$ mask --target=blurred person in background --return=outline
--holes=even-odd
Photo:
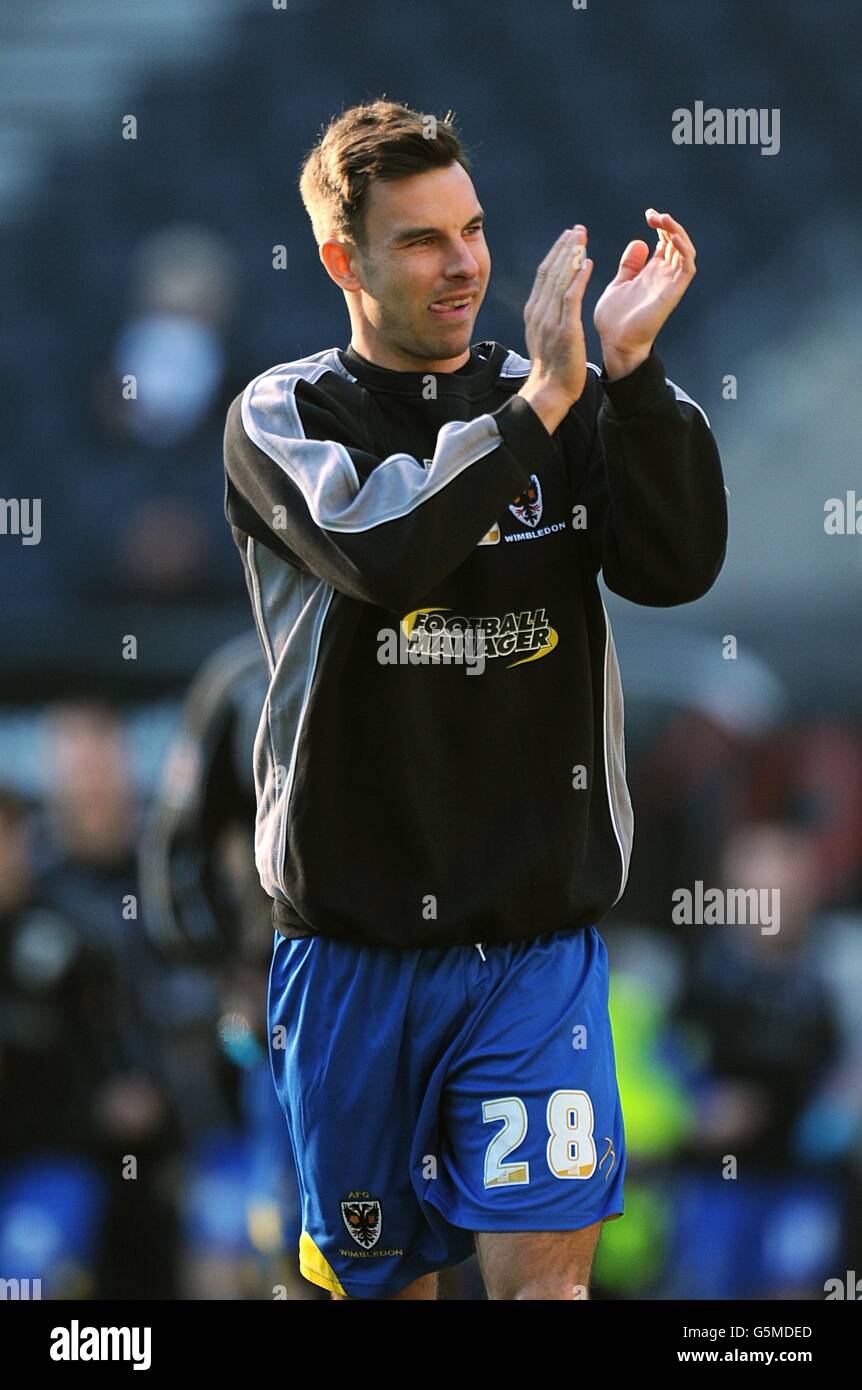
[[[703,1296],[743,1296],[755,1289],[790,1287],[830,1250],[836,1253],[835,1268],[853,1267],[859,1242],[862,1190],[862,914],[857,906],[862,844],[862,743],[856,730],[834,719],[778,720],[780,691],[756,662],[747,680],[735,679],[728,703],[714,680],[692,706],[642,705],[635,710],[632,779],[639,805],[651,807],[634,865],[624,918],[608,927],[612,1013],[622,1100],[633,1143],[627,1221],[609,1229],[596,1255],[596,1282],[606,1294],[619,1297],[687,1296],[689,1285]],[[801,849],[792,880],[768,869],[769,883],[782,888],[781,913],[788,916],[787,944],[804,942],[805,969],[836,1043],[819,1079],[815,1056],[809,1069],[789,1067],[794,1094],[782,1095],[783,1077],[776,1076],[763,1108],[764,1081],[752,1092],[709,1070],[712,1047],[698,1017],[696,996],[708,991],[710,1022],[720,1035],[724,1004],[718,997],[722,979],[735,1002],[726,1037],[742,1049],[736,1026],[747,995],[735,996],[736,967],[728,979],[718,938],[671,924],[666,909],[676,882],[721,883],[734,830],[758,862],[770,829]],[[746,1145],[757,1172],[737,1201],[737,1184],[715,1179],[716,1155],[736,1151],[737,1126],[753,1128]],[[768,1126],[779,1139],[777,1165],[761,1173],[763,1125],[775,1092],[787,1110]],[[840,1237],[831,1196],[823,1203],[809,1180],[835,1167],[834,1191],[844,1194]],[[735,883],[759,881],[762,866],[743,863],[733,869]],[[736,1282],[747,1243],[760,1253]],[[782,1202],[772,1202],[774,1173],[786,1187]],[[806,1272],[797,1262],[800,1241],[813,1257]],[[769,937],[758,936],[752,950],[768,959]],[[805,1291],[822,1295],[822,1283],[809,1279]],[[732,945],[744,926],[723,928]],[[763,1009],[766,1000],[756,980],[752,985]],[[758,851],[749,843],[756,820]],[[810,1038],[803,1022],[802,1056]],[[721,1112],[733,1117],[723,1133]]]
[[[237,282],[235,255],[225,240],[207,227],[182,223],[165,227],[142,241],[134,259],[126,319],[117,328],[106,359],[95,368],[89,385],[90,413],[83,423],[82,476],[70,504],[86,509],[87,551],[76,566],[76,580],[97,598],[108,588],[115,596],[164,601],[188,598],[213,602],[236,590],[235,574],[227,559],[220,494],[212,486],[212,468],[220,463],[222,424],[227,406],[248,373],[232,359],[230,327]],[[105,524],[92,521],[94,506]]]
[[[627,896],[630,913],[677,938],[679,932],[669,921],[667,907],[674,887],[680,882],[681,866],[690,878],[713,883],[720,866],[721,845],[731,826],[737,787],[747,783],[749,763],[756,741],[746,727],[717,717],[703,707],[662,708],[662,723],[640,755],[632,758],[632,790],[642,826],[634,847]]]
[[[71,924],[83,947],[100,965],[91,975],[102,987],[87,1009],[93,1046],[87,1070],[92,1094],[84,1113],[89,1147],[110,1189],[97,1281],[97,1297],[172,1297],[176,1254],[176,1214],[172,1160],[179,1145],[174,1108],[164,1077],[158,1000],[166,973],[140,922],[136,854],[139,814],[131,773],[131,756],[118,715],[106,704],[69,702],[54,706],[47,716],[46,763],[48,773],[38,886],[41,898]],[[129,1155],[137,1159],[137,1173],[130,1177]],[[80,1044],[77,1031],[70,1052]]]
[[[45,749],[47,834],[44,850],[45,863],[41,877],[42,890],[74,910],[116,950],[125,940],[116,929],[123,918],[124,896],[135,892],[136,867],[135,844],[138,828],[138,810],[130,773],[131,752],[117,714],[106,704],[81,701],[55,705],[47,712]]]
[[[6,1279],[40,1280],[44,1297],[82,1296],[92,1291],[94,1262],[104,1210],[104,1186],[90,1157],[92,1090],[91,1066],[97,1053],[98,1012],[104,981],[101,957],[91,951],[71,920],[41,902],[35,887],[32,810],[14,789],[0,787],[0,1273]]]
[[[736,809],[737,819],[764,820],[790,815],[805,824],[814,838],[820,869],[822,901],[829,906],[862,909],[862,736],[859,729],[837,718],[821,715],[804,719],[786,720],[749,750],[749,774],[740,786]]]
[[[816,839],[810,829],[787,821],[742,824],[728,836],[721,861],[725,886],[771,891],[780,913],[766,932],[755,922],[697,928],[694,963],[676,1008],[675,1021],[688,1035],[703,1064],[696,1088],[697,1118],[676,1183],[679,1243],[671,1263],[669,1297],[822,1297],[823,1281],[841,1264],[841,1224],[853,1178],[848,1162],[858,1118],[836,1106],[829,1120],[822,1099],[833,1094],[835,1077],[862,1062],[847,1056],[850,1039],[842,1035],[837,1002],[825,976],[817,916],[824,889]],[[809,1118],[817,1110],[834,1131],[815,1144],[805,1135]]]
[[[211,1002],[193,1058],[178,1053],[178,1085],[184,1093],[198,1091],[202,1070],[217,1082],[221,1104],[218,1112],[202,1117],[192,1095],[180,1105],[189,1148],[183,1187],[184,1250],[182,1296],[190,1298],[272,1298],[277,1288],[290,1300],[325,1297],[300,1277],[296,1255],[300,1220],[293,1158],[270,1071],[265,1005],[272,932],[269,901],[260,884],[252,853],[255,806],[252,750],[260,708],[266,692],[267,670],[256,632],[252,631],[224,644],[203,664],[185,696],[146,821],[140,847],[140,874],[147,929],[157,949],[190,979],[205,980]]]
[[[170,1243],[133,1219],[136,1203],[149,1223],[157,1215],[145,1164],[153,1131],[164,1125],[164,1107],[148,1082],[130,1072],[116,958],[82,916],[66,909],[38,883],[33,854],[34,825],[28,809],[13,792],[0,791],[0,1267],[6,1277],[43,1279],[45,1297],[124,1296],[117,1278],[125,1258],[126,1274],[141,1296],[171,1294],[170,1271],[157,1268]],[[142,1162],[138,1183],[120,1182],[121,1156],[130,1151]]]
[[[0,1093],[0,1161],[4,1166],[39,1148],[85,1150],[87,1145],[88,1049],[99,1024],[90,1007],[99,1001],[105,978],[100,959],[69,917],[48,907],[37,891],[33,860],[33,825],[31,807],[15,791],[0,789]]]
[[[753,771],[779,729],[789,701],[786,687],[761,651],[742,650],[733,661],[724,661],[716,638],[682,630],[652,629],[648,643],[639,643],[627,658],[628,680],[639,683],[641,698],[633,707],[627,725],[632,794],[639,811],[640,828],[634,844],[626,897],[627,917],[650,924],[687,952],[689,942],[670,921],[667,907],[683,866],[687,879],[714,883],[719,872],[722,847],[730,831],[741,821],[768,818],[775,808],[751,809]]]
[[[622,1104],[630,1141],[630,1162],[627,1172],[626,1221],[610,1225],[599,1245],[594,1269],[596,1284],[602,1296],[627,1299],[659,1296],[670,1252],[675,1222],[676,1196],[672,1175],[675,1163],[696,1126],[695,1098],[692,1083],[697,1072],[671,1020],[684,975],[684,958],[678,942],[630,915],[606,929],[611,966],[609,999]]]

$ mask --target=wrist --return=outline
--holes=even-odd
[[[605,374],[608,380],[613,382],[631,374],[650,356],[652,349],[652,344],[636,350],[623,352],[602,343],[602,357]]]
[[[549,434],[553,434],[576,401],[558,388],[531,385],[527,382],[517,394],[525,399],[541,420]]]

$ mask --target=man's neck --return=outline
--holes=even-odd
[[[433,360],[414,357],[376,342],[369,342],[354,330],[350,342],[351,350],[372,364],[392,371],[436,374],[456,372],[470,360],[471,352],[469,347],[457,357]]]

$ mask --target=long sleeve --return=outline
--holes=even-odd
[[[527,401],[514,396],[495,411],[468,421],[447,422],[440,428],[429,468],[407,451],[380,458],[369,452],[353,413],[315,382],[278,368],[253,382],[229,407],[225,432],[226,512],[230,523],[349,596],[395,611],[405,611],[462,562],[513,499],[523,490],[537,466],[556,457],[554,441]]]
[[[600,567],[607,587],[622,597],[640,605],[671,606],[696,600],[709,590],[723,566],[727,537],[726,491],[716,442],[702,410],[665,378],[663,365],[653,350],[649,358],[628,376],[609,383],[603,370],[586,471],[572,501],[586,506],[586,534],[595,573]]]

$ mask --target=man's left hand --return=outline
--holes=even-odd
[[[696,250],[684,228],[667,213],[660,213],[650,207],[645,214],[647,222],[657,233],[657,244],[651,259],[646,241],[636,240],[629,243],[621,259],[618,274],[604,291],[595,308],[594,323],[601,340],[605,369],[611,381],[633,372],[649,355],[657,334],[684,294],[696,272]]]

